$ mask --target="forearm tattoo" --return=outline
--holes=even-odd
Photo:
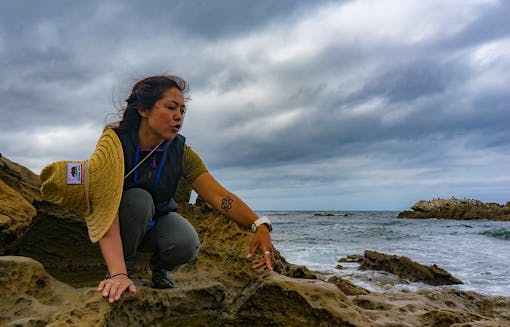
[[[226,212],[228,212],[231,208],[232,210],[232,203],[235,201],[229,197],[231,196],[228,196],[222,199],[221,208]]]

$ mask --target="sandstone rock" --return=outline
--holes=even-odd
[[[478,200],[468,199],[457,199],[453,197],[449,199],[434,199],[429,201],[423,200],[416,203],[412,206],[412,211],[404,211],[399,213],[398,218],[408,218],[421,219],[426,218],[449,219],[459,219],[463,220],[482,219],[497,220],[510,221],[510,202],[507,202],[504,206],[496,203],[484,203]]]
[[[41,201],[40,184],[39,176],[34,173],[30,170],[22,166],[7,159],[6,157],[0,156],[0,179],[10,187],[18,192],[30,203],[34,201]]]
[[[177,189],[174,198],[177,203],[189,203],[192,191],[192,187],[191,186],[185,179],[181,178],[179,181]]]
[[[374,293],[354,297],[350,297],[353,302],[363,308],[363,314],[372,321],[376,321],[378,326],[508,326],[510,322],[510,298],[500,297],[488,297],[472,292],[465,292],[445,287],[440,289],[426,289],[415,292],[386,292],[382,294]]]
[[[29,326],[34,325],[44,325],[49,320],[51,315],[62,307],[72,307],[78,302],[79,296],[78,292],[73,288],[56,280],[45,272],[43,266],[35,260],[29,258],[21,257],[4,256],[0,258],[0,306],[2,314],[0,316],[0,325],[5,325],[9,323],[13,325]]]
[[[40,184],[38,176],[3,157],[0,167],[0,223],[0,255],[14,255],[31,257],[43,263],[47,269],[53,272],[99,269],[104,269],[104,263],[97,244],[93,244],[89,241],[85,222],[83,216],[77,212],[42,201],[41,196],[38,192]]]
[[[423,282],[432,285],[443,285],[462,284],[462,281],[454,277],[444,270],[435,265],[427,266],[417,263],[404,256],[389,255],[368,250],[364,252],[364,259],[359,268],[361,270],[380,270],[389,272],[404,279],[414,282]]]
[[[97,270],[106,271],[103,259],[97,244],[91,243],[88,237],[87,228],[83,216],[76,212],[45,202],[34,202],[37,209],[37,214],[30,225],[18,239],[7,247],[9,254],[31,257],[44,264],[45,268],[52,273],[55,273]]]
[[[191,265],[183,266],[179,271],[188,271],[197,269],[206,271],[212,276],[230,283],[245,282],[245,278],[250,277],[254,277],[258,275],[250,266],[251,259],[245,258],[249,251],[249,247],[253,234],[246,229],[241,227],[232,221],[216,213],[216,211],[203,212],[199,207],[189,204],[183,203],[180,207],[179,213],[186,217],[195,228],[199,234],[202,243],[198,260]],[[286,261],[275,248],[275,261],[274,270],[279,273],[294,278],[317,279],[316,275],[305,267],[291,264]],[[222,267],[224,268],[231,267],[235,270],[235,274],[225,274],[225,269],[218,269]]]
[[[20,257],[0,257],[0,289],[2,293],[0,300],[0,307],[2,308],[1,325],[37,325],[108,326],[112,325],[123,326],[131,326],[135,325],[152,326],[167,324],[168,320],[175,321],[177,325],[186,323],[190,326],[201,324],[216,314],[211,314],[212,310],[220,306],[225,295],[225,288],[217,282],[205,281],[197,281],[193,287],[182,286],[178,289],[163,291],[159,291],[144,287],[140,287],[135,295],[127,293],[120,302],[112,305],[107,302],[95,288],[89,288],[77,290],[54,279],[45,272],[42,265],[31,259]]]
[[[0,157],[0,255],[5,254],[5,249],[19,238],[29,226],[36,215],[36,209],[32,204],[33,201],[42,199],[39,192],[39,177],[29,170],[10,161],[4,157]]]
[[[361,287],[356,285],[345,279],[337,276],[334,276],[330,278],[329,277],[328,282],[332,283],[338,287],[341,291],[347,295],[366,295],[371,293],[367,290]]]
[[[236,322],[242,326],[336,326],[373,326],[372,322],[365,318],[362,314],[352,303],[345,294],[332,284],[314,280],[304,280],[294,279],[271,273],[268,277],[260,279],[258,283],[253,284],[250,289],[245,290],[247,295],[238,312]]]
[[[9,229],[17,230],[30,224],[32,219],[36,214],[36,209],[19,193],[0,180],[0,213],[9,218]]]

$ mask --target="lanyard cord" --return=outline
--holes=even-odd
[[[124,180],[132,174],[141,164],[157,150],[165,140],[162,140],[151,152],[138,163],[124,176]],[[137,152],[137,158],[134,160],[138,161],[138,153],[139,147],[138,145]],[[166,151],[166,146],[165,148],[165,153]]]

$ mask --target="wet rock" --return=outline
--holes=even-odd
[[[399,213],[398,218],[402,218],[423,219],[427,218],[468,220],[479,219],[497,220],[510,221],[510,201],[503,205],[495,203],[484,203],[478,200],[470,199],[457,199],[453,197],[449,199],[434,199],[429,201],[423,200],[416,203],[412,206],[412,211],[404,211]]]
[[[340,262],[352,262],[359,263],[363,261],[364,259],[364,257],[360,255],[354,254],[343,258],[341,258],[337,261]]]
[[[389,255],[373,251],[368,250],[364,252],[364,259],[360,265],[359,270],[377,270],[386,271],[412,282],[423,282],[432,285],[443,285],[462,284],[462,281],[454,277],[446,271],[435,265],[426,266],[415,262],[404,256]]]

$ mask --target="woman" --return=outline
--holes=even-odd
[[[136,292],[136,288],[129,274],[136,262],[137,251],[141,248],[154,252],[151,260],[152,286],[156,288],[174,287],[174,281],[169,272],[179,266],[194,259],[198,255],[199,242],[197,233],[188,221],[175,212],[176,206],[172,198],[181,177],[189,183],[198,195],[222,214],[243,226],[252,228],[254,235],[247,258],[253,257],[258,248],[264,252],[263,258],[254,262],[253,269],[264,267],[272,271],[274,256],[270,235],[271,223],[267,218],[258,216],[240,199],[217,182],[207,170],[200,158],[185,142],[185,138],[179,134],[186,110],[185,97],[188,91],[187,83],[181,78],[171,75],[146,77],[135,84],[129,97],[120,122],[111,127],[115,133],[107,128],[103,134],[91,159],[83,163],[84,187],[87,209],[83,209],[92,242],[98,240],[110,277],[100,282],[98,289],[111,302],[119,300],[124,291]],[[112,162],[123,160],[125,176],[119,204],[109,217],[101,218],[97,217],[109,210],[105,207],[118,202],[115,197],[108,201],[95,193],[101,193],[106,196],[117,191],[104,189],[105,185],[111,185],[109,172],[123,169],[112,168]],[[73,185],[66,185],[64,190],[55,191],[51,180],[57,171],[60,175],[65,163],[59,162],[44,168],[41,173],[43,197],[49,201],[58,203],[50,194],[60,193],[68,197],[78,189]],[[107,222],[106,226],[96,227],[97,221]],[[72,177],[81,176],[73,166]],[[107,157],[111,154],[122,159],[117,160]],[[69,182],[69,162],[65,162],[67,169]]]

